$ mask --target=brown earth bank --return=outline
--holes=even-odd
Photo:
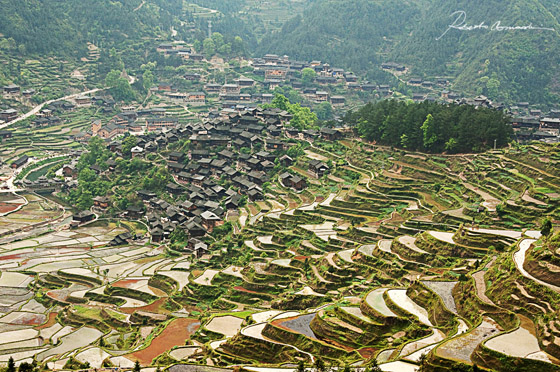
[[[143,366],[150,365],[153,359],[174,347],[175,346],[182,346],[189,337],[197,331],[200,326],[200,320],[188,318],[179,318],[170,322],[163,332],[162,332],[151,341],[150,345],[146,348],[124,356],[133,361],[138,361]]]

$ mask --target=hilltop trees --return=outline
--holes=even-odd
[[[468,105],[444,104],[429,102],[416,103],[412,104],[390,100],[365,105],[357,111],[347,113],[344,119],[345,123],[355,127],[358,134],[368,141],[375,141],[380,144],[404,148],[414,151],[422,151],[436,153],[445,151],[451,153],[477,152],[492,148],[495,140],[498,147],[507,145],[512,133],[508,117],[499,111],[481,107],[475,107]]]

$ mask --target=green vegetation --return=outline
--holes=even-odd
[[[421,76],[428,80],[438,76],[452,77],[453,89],[466,92],[471,95],[484,94],[493,100],[512,102],[527,101],[535,103],[549,104],[555,102],[558,92],[553,79],[558,73],[558,67],[551,57],[557,54],[560,44],[557,37],[560,27],[557,20],[560,13],[559,5],[548,0],[514,1],[507,2],[492,0],[479,3],[461,1],[451,4],[445,0],[429,1],[400,2],[359,0],[353,1],[330,0],[310,3],[303,15],[297,15],[285,23],[280,31],[266,35],[257,48],[259,54],[272,53],[289,55],[297,59],[310,60],[320,60],[339,65],[355,72],[365,72],[370,79],[378,83],[395,81],[390,75],[381,71],[380,63],[392,61],[401,63],[408,67],[410,76]],[[445,36],[436,41],[456,19],[449,16],[457,10],[466,11],[466,24],[471,25],[485,24],[488,28],[471,31],[450,30]],[[525,26],[530,25],[556,29],[554,31],[491,31],[490,26],[499,21],[501,26]]]
[[[74,0],[61,3],[55,0],[41,1],[36,0],[23,3],[13,0],[2,1],[3,10],[0,16],[0,32],[7,38],[12,38],[18,44],[21,54],[32,53],[53,53],[83,57],[87,56],[87,42],[98,44],[104,44],[107,49],[130,40],[136,40],[148,36],[152,37],[162,30],[167,30],[177,22],[174,14],[180,14],[182,7],[182,0],[159,0],[151,1],[145,6],[140,7],[142,0],[136,0],[124,2],[98,1],[91,4]],[[54,18],[58,22],[51,22]]]
[[[445,105],[427,102],[411,104],[390,100],[367,104],[355,112],[349,112],[344,119],[346,123],[355,126],[359,134],[368,141],[375,141],[381,144],[404,148],[410,150],[440,153],[446,151],[450,153],[479,152],[491,148],[495,145],[499,147],[507,146],[512,132],[508,118],[501,112],[484,108],[477,108],[467,105]]]

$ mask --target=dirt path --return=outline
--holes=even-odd
[[[494,263],[497,257],[495,255],[489,263],[488,263],[483,270],[478,271],[471,275],[475,281],[477,293],[478,297],[485,303],[493,306],[497,306],[485,295],[486,289],[486,284],[484,279],[484,275],[487,271],[485,269],[489,269]]]
[[[314,274],[319,281],[325,283],[333,283],[323,278],[320,274],[316,266],[312,265],[311,267]]]
[[[139,10],[145,5],[145,1],[142,1],[142,2],[138,7],[133,10],[133,12],[135,12]]]
[[[423,254],[430,254],[415,245],[416,238],[413,237],[408,235],[404,235],[406,236],[400,236],[398,239],[399,242],[408,248],[418,253]]]

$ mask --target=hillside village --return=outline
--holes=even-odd
[[[508,108],[483,96],[469,98],[453,92],[447,77],[426,81],[410,76],[408,67],[390,61],[379,66],[396,77],[396,86],[382,85],[320,61],[302,62],[269,53],[261,58],[207,58],[183,42],[157,42],[152,47],[167,64],[156,70],[156,80],[134,99],[116,99],[116,87],[88,88],[88,68],[73,68],[70,80],[78,82],[63,100],[54,97],[38,107],[33,99],[42,87],[8,85],[3,88],[0,134],[0,323],[0,362],[56,370],[136,370],[142,367],[177,372],[320,372],[344,366],[345,371],[398,371],[495,370],[560,371],[560,324],[559,237],[554,230],[560,220],[560,154],[555,144],[559,139],[560,111],[541,111],[524,102]],[[367,140],[356,123],[348,123],[345,113],[390,98],[415,104],[442,102],[479,113],[487,108],[509,112],[516,141],[492,148],[490,133],[479,151],[464,153],[417,151]],[[127,88],[144,79],[142,72],[121,70],[116,73]],[[423,114],[416,135],[429,144],[429,119]],[[99,57],[91,47],[92,61]]]
[[[451,81],[447,78],[437,77],[432,81],[411,77],[406,66],[391,62],[381,64],[380,68],[395,75],[400,88],[370,82],[352,73],[319,61],[304,62],[292,60],[288,57],[268,54],[261,58],[224,60],[217,57],[208,60],[183,42],[157,44],[156,50],[167,58],[178,59],[185,68],[180,76],[174,75],[163,78],[150,89],[150,93],[159,99],[140,106],[130,105],[118,105],[110,95],[79,95],[71,100],[53,102],[39,112],[31,127],[41,128],[57,124],[61,119],[52,113],[69,111],[98,104],[104,114],[109,115],[109,119],[97,120],[74,137],[78,141],[86,143],[90,137],[98,135],[105,139],[128,133],[136,133],[146,131],[170,130],[176,127],[180,118],[160,107],[162,102],[184,107],[195,116],[196,120],[255,109],[261,104],[270,104],[276,92],[291,93],[301,100],[301,104],[319,113],[321,120],[336,119],[359,104],[372,100],[387,99],[408,99],[414,102],[430,101],[465,104],[494,108],[507,111],[511,115],[517,141],[522,142],[534,140],[550,142],[557,142],[559,137],[558,126],[555,122],[560,115],[557,109],[542,112],[524,101],[508,108],[481,95],[473,98],[464,97],[450,90]],[[10,102],[17,102],[29,105],[38,87],[22,87],[12,84],[3,87],[3,101],[9,105],[0,112],[0,125],[18,118],[18,110],[10,106]],[[131,79],[124,70],[121,76]],[[406,93],[402,90],[404,86],[408,87]],[[172,82],[180,82],[176,87]]]

